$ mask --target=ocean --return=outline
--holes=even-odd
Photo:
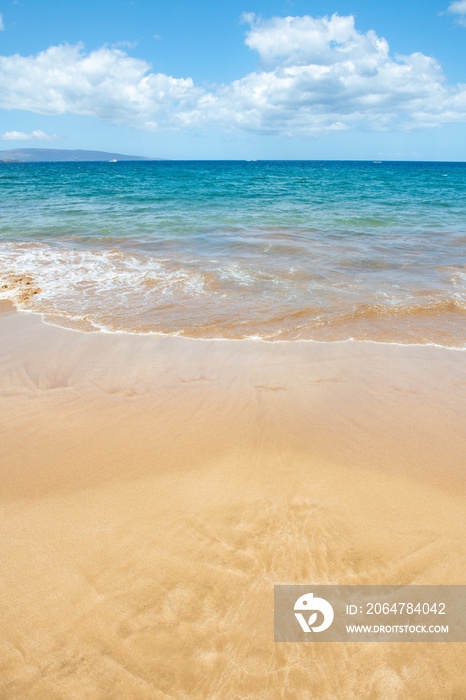
[[[465,347],[466,341],[466,163],[291,161],[146,161],[137,162],[61,163],[0,163],[0,298],[10,299],[19,310],[41,314],[47,323],[80,330],[175,335],[200,338],[287,340],[358,340]]]

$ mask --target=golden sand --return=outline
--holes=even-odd
[[[9,699],[239,699],[431,699],[465,697],[464,648],[459,643],[305,644],[273,643],[273,587],[274,583],[455,584],[464,582],[465,353],[436,347],[407,347],[369,343],[269,343],[250,341],[204,341],[179,338],[77,333],[44,325],[39,317],[5,311],[0,316],[1,483],[0,492],[0,697]]]

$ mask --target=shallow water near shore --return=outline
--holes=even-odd
[[[0,164],[0,294],[22,308],[42,314],[47,322],[88,331],[102,330],[212,338],[236,338],[340,340],[350,338],[409,343],[431,343],[460,347],[466,344],[466,270],[464,260],[466,236],[466,163],[282,162],[215,162],[176,162]]]

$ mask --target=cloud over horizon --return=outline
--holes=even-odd
[[[31,140],[36,141],[53,141],[62,139],[59,136],[54,134],[52,135],[47,134],[41,130],[35,130],[29,133],[17,131],[10,131],[0,134],[0,140],[9,141],[27,141]]]
[[[357,128],[369,130],[408,130],[419,127],[466,121],[466,85],[449,85],[437,60],[418,52],[405,56],[391,56],[388,42],[371,30],[365,33],[356,30],[353,16],[309,17],[277,17],[262,21],[250,12],[242,18],[249,24],[245,44],[259,55],[258,68],[241,79],[209,89],[196,86],[192,79],[151,72],[150,64],[117,47],[105,47],[86,53],[82,44],[52,46],[34,56],[0,56],[0,107],[51,115],[69,113],[83,115],[146,131],[217,126],[225,130],[305,136]],[[464,6],[465,0],[450,5]]]

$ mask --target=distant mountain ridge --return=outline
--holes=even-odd
[[[57,149],[26,148],[22,149],[0,150],[0,162],[63,162],[108,161],[139,161],[162,160],[160,159],[154,159],[141,156],[137,156],[106,152],[102,151]]]

